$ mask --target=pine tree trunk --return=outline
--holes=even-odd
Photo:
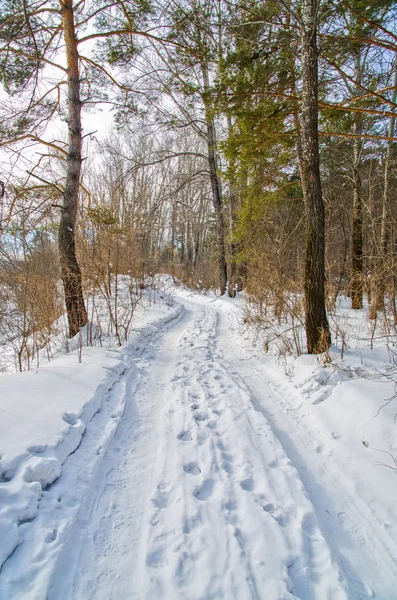
[[[234,234],[237,215],[238,199],[235,178],[235,165],[232,159],[229,163],[229,230],[230,240],[229,251],[230,257],[228,263],[229,270],[228,279],[228,294],[230,298],[235,298],[238,287],[237,274],[237,264],[236,260],[237,254],[237,249],[234,240]],[[229,133],[230,134],[232,130],[232,123],[230,115],[227,120]]]
[[[358,310],[362,308],[363,304],[363,202],[361,192],[361,180],[359,172],[359,166],[361,161],[362,143],[359,138],[355,137],[353,141],[353,210],[352,233],[352,261],[351,292],[352,308]],[[361,66],[360,53],[358,52],[355,58],[355,80],[360,83],[361,79]],[[361,115],[358,113],[355,117],[353,131],[355,135],[361,134]]]
[[[301,38],[302,44],[302,123],[301,127],[302,179],[302,185],[304,194],[306,215],[306,258],[305,281],[305,324],[307,340],[307,349],[310,354],[323,352],[331,343],[330,333],[325,306],[325,225],[324,206],[322,194],[319,163],[318,126],[318,61],[316,16],[318,0],[303,0],[301,12],[302,18]]]
[[[390,139],[387,144],[384,172],[384,185],[382,201],[382,213],[380,243],[380,263],[376,275],[376,282],[374,308],[373,312],[376,317],[376,312],[384,309],[385,305],[384,301],[385,293],[387,271],[386,266],[388,237],[388,226],[390,191],[390,178],[393,161],[393,143]],[[394,71],[393,84],[394,88],[391,101],[395,104],[397,100],[397,60],[396,58],[393,69]],[[389,128],[388,135],[390,138],[394,137],[396,117],[392,116],[389,121]]]
[[[208,154],[208,158],[211,184],[212,189],[217,231],[218,277],[219,275],[219,287],[222,295],[225,294],[227,281],[227,269],[224,219],[223,212],[223,204],[221,184],[217,167],[216,139],[215,126],[213,118],[210,112],[208,104],[209,82],[208,68],[206,64],[202,62],[202,70],[204,85],[204,100],[206,116]]]
[[[77,260],[75,239],[81,166],[82,161],[81,152],[82,145],[79,61],[74,21],[73,0],[65,0],[61,3],[62,9],[63,29],[67,63],[68,115],[69,142],[63,208],[59,228],[59,235],[58,239],[62,278],[64,289],[70,337],[75,336],[81,327],[85,325],[88,319],[83,296],[81,271]]]
[[[237,203],[237,196],[233,181],[230,182],[229,209],[229,229],[231,238],[230,247],[229,271],[228,284],[228,294],[230,298],[236,298],[237,278],[237,265],[236,260],[237,250],[236,245],[233,240],[233,237],[235,226]]]
[[[353,140],[354,148],[353,185],[353,211],[352,234],[352,266],[351,289],[352,308],[358,310],[362,308],[363,304],[363,209],[361,193],[361,182],[357,167],[358,145],[358,140]]]
[[[219,286],[221,294],[225,294],[227,279],[227,268],[225,244],[225,231],[223,213],[223,204],[220,183],[217,171],[215,147],[215,131],[213,122],[207,122],[208,148],[208,157],[211,183],[215,213],[217,230],[217,242]]]

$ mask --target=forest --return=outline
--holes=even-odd
[[[397,7],[395,0],[0,0],[0,600],[397,600]]]
[[[370,325],[391,335],[397,323],[396,291],[397,231],[396,160],[397,54],[396,3],[390,0],[115,0],[2,0],[0,6],[0,144],[1,148],[0,295],[0,338],[4,350],[1,371],[28,369],[58,331],[66,308],[68,337],[73,338],[89,322],[101,327],[95,297],[109,314],[111,329],[120,343],[128,337],[132,316],[147,278],[163,272],[201,292],[216,288],[231,298],[244,289],[249,299],[243,320],[263,333],[266,348],[276,340],[279,349],[297,354],[326,352],[332,341],[345,335],[331,317],[340,298],[350,298],[352,310],[367,308]],[[121,298],[119,281],[128,282],[128,293]]]

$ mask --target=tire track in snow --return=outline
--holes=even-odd
[[[101,598],[139,598],[131,590],[131,565],[138,561],[139,544],[144,506],[146,482],[150,475],[155,414],[152,401],[143,391],[148,384],[148,367],[152,366],[154,357],[163,338],[179,326],[185,317],[182,311],[147,340],[144,351],[141,344],[137,350],[141,353],[134,366],[120,382],[118,392],[124,399],[125,410],[120,423],[103,459],[99,469],[82,504],[69,541],[63,548],[55,572],[52,577],[52,586],[48,595],[48,600],[85,600]],[[153,381],[152,397],[162,388],[157,381]],[[99,446],[97,453],[104,452]]]
[[[222,342],[231,344],[232,352],[227,352],[228,358],[235,368],[231,367],[239,381],[249,381],[255,409],[270,423],[273,430],[298,472],[315,511],[321,529],[343,574],[348,586],[349,598],[356,600],[367,600],[374,597],[390,600],[396,598],[395,585],[397,575],[396,562],[396,544],[388,536],[380,535],[373,523],[374,516],[368,506],[356,495],[349,490],[351,486],[344,473],[338,470],[330,456],[324,461],[318,439],[312,430],[304,430],[300,424],[300,419],[291,418],[292,407],[301,406],[302,398],[294,387],[284,384],[272,384],[272,375],[266,371],[262,362],[256,360],[240,362],[241,351],[235,344],[232,333],[224,334],[231,324],[224,320]],[[379,597],[367,583],[370,573],[376,575],[378,585],[382,583]],[[322,485],[322,473],[326,473],[327,488]],[[384,577],[379,578],[379,568],[384,569]],[[308,448],[314,443],[313,450],[307,453]],[[296,402],[287,401],[292,396]],[[332,514],[337,515],[333,520]],[[301,444],[306,452],[302,451]]]
[[[313,508],[307,500],[301,480],[268,426],[264,428],[262,416],[254,425],[246,415],[251,412],[257,417],[245,387],[236,381],[215,345],[217,328],[215,311],[207,308],[199,313],[193,325],[186,330],[179,343],[181,351],[173,381],[174,397],[171,396],[169,414],[171,427],[164,428],[167,449],[160,470],[161,486],[166,488],[169,501],[158,508],[154,500],[156,530],[148,533],[148,551],[149,561],[143,597],[180,598],[311,598],[348,598],[328,547],[318,527]],[[188,475],[180,482],[180,470],[187,472],[182,463],[197,465],[199,472],[194,479]],[[176,446],[172,447],[166,430],[177,431]],[[162,553],[161,561],[151,561]],[[200,477],[200,485],[193,481]]]
[[[253,400],[247,388],[224,359],[217,344],[219,332],[217,311],[187,302],[185,315],[150,343],[137,364],[141,371],[140,383],[126,404],[126,410],[78,521],[70,543],[64,553],[66,560],[60,564],[49,599],[80,600],[116,598],[122,600],[270,600],[299,598],[306,600],[338,600],[347,598],[346,588],[329,547],[318,526],[315,512],[298,474],[266,419],[253,408]],[[75,565],[67,566],[67,556],[76,556]]]

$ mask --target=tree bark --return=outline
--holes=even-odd
[[[231,239],[229,251],[230,252],[228,286],[228,294],[230,298],[235,298],[238,286],[237,275],[237,249],[233,238],[235,227],[237,204],[237,194],[233,181],[228,182],[230,186],[229,201],[229,228]]]
[[[330,346],[331,339],[325,306],[325,227],[324,206],[322,194],[319,163],[318,124],[318,60],[317,37],[317,18],[318,0],[303,0],[301,12],[302,20],[301,32],[302,54],[302,123],[301,127],[302,183],[305,202],[306,220],[306,250],[305,287],[305,324],[307,340],[307,349],[309,354],[322,352]]]
[[[222,295],[225,294],[227,281],[227,267],[225,237],[225,228],[223,212],[223,204],[221,184],[217,167],[216,138],[215,124],[208,105],[209,81],[208,68],[206,64],[202,62],[202,71],[204,86],[204,101],[206,117],[208,153],[208,159],[215,214],[216,219],[217,233],[218,274],[219,278],[219,287]]]
[[[234,239],[235,223],[236,225],[238,199],[235,178],[235,169],[236,167],[233,160],[230,160],[228,169],[229,173],[228,177],[229,191],[229,234],[230,238],[229,249],[228,272],[228,294],[230,298],[235,298],[237,289],[237,261],[236,263],[237,248]],[[227,117],[229,135],[231,134],[232,128],[231,116]]]
[[[390,191],[390,178],[392,166],[393,150],[393,143],[390,139],[387,144],[384,172],[384,184],[382,202],[382,213],[380,243],[380,262],[378,270],[377,268],[374,308],[372,316],[376,316],[376,311],[384,310],[385,305],[384,298],[385,300],[386,277],[387,271],[386,264],[388,240],[388,229],[389,225],[388,221],[389,213]],[[392,102],[396,104],[397,98],[397,60],[396,58],[393,68],[394,73],[393,78],[393,84],[394,88],[392,96]],[[389,119],[389,126],[388,137],[394,137],[396,117],[394,116]]]
[[[363,203],[361,191],[361,180],[359,170],[361,160],[362,146],[362,142],[359,137],[353,139],[353,210],[352,233],[352,265],[351,290],[352,308],[358,310],[362,308],[363,304]],[[358,51],[355,58],[355,79],[359,84],[361,81],[361,67],[360,52]],[[362,118],[359,112],[354,118],[353,132],[357,137],[361,132],[361,126]]]
[[[69,328],[70,338],[77,334],[80,328],[86,324],[88,319],[83,297],[81,272],[76,254],[76,225],[82,158],[81,154],[82,144],[79,60],[77,42],[75,30],[73,0],[64,0],[61,2],[62,12],[63,28],[67,65],[68,113],[68,153],[63,208],[59,228],[59,236],[58,240],[62,277]]]

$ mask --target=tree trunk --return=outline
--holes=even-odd
[[[229,273],[228,282],[228,294],[230,298],[235,298],[238,286],[237,277],[237,265],[236,261],[237,251],[236,245],[233,239],[235,226],[237,203],[237,194],[233,183],[231,180],[230,184],[229,207],[229,223],[231,240],[230,245]]]
[[[189,263],[189,267],[191,270],[193,263],[194,252],[193,241],[192,232],[192,228],[190,220],[187,220],[186,227],[187,252],[187,259]]]
[[[363,305],[363,202],[361,192],[361,180],[359,172],[359,166],[361,161],[362,145],[362,141],[356,137],[353,141],[353,211],[352,234],[352,265],[351,290],[352,308],[356,310],[361,309]],[[354,77],[359,84],[361,80],[361,67],[360,52],[358,51],[355,60],[355,70]],[[361,126],[362,118],[359,112],[354,118],[353,134],[358,135],[361,133]]]
[[[79,60],[74,20],[73,0],[64,0],[61,4],[67,67],[68,111],[68,153],[63,208],[60,221],[58,242],[59,246],[62,279],[64,288],[66,308],[68,317],[70,338],[75,336],[81,327],[85,325],[88,319],[83,296],[81,271],[77,260],[75,239],[80,177],[82,160],[81,153],[82,144]]]
[[[235,298],[238,285],[237,278],[237,248],[234,239],[234,234],[237,215],[238,199],[235,178],[235,166],[234,161],[230,160],[229,165],[229,234],[230,236],[228,270],[229,271],[228,278],[228,294],[230,298]],[[232,122],[230,116],[227,118],[229,134],[232,132]]]
[[[387,270],[386,266],[388,237],[388,229],[389,225],[388,221],[389,213],[390,187],[390,178],[392,166],[393,150],[393,143],[390,139],[387,144],[384,173],[384,185],[382,203],[382,216],[381,225],[380,248],[380,262],[378,270],[377,268],[374,308],[373,312],[375,317],[377,311],[384,310],[385,303],[384,302]],[[397,58],[394,63],[393,72],[394,70],[393,83],[394,88],[391,101],[395,104],[397,100]],[[388,134],[389,138],[394,137],[396,116],[390,117]]]
[[[318,126],[318,61],[317,38],[317,24],[316,19],[318,0],[303,0],[301,12],[302,18],[301,38],[302,44],[302,117],[301,135],[302,171],[302,185],[304,194],[306,215],[306,258],[305,281],[305,324],[307,340],[307,349],[309,354],[322,352],[329,347],[331,340],[325,305],[325,227],[324,206],[322,194],[319,163]]]
[[[397,308],[396,304],[397,288],[397,278],[396,274],[397,270],[397,263],[396,259],[397,253],[397,237],[395,233],[393,224],[392,223],[391,232],[391,238],[394,242],[392,250],[392,258],[391,262],[392,276],[392,284],[391,301],[393,316],[394,324],[395,328],[397,325]]]
[[[208,68],[206,64],[202,62],[202,70],[204,86],[204,101],[206,117],[208,152],[208,159],[215,214],[217,230],[217,251],[218,257],[219,287],[222,295],[225,294],[227,281],[227,268],[225,238],[225,227],[223,213],[223,204],[221,184],[218,174],[217,163],[215,124],[208,105],[209,81]]]
[[[174,263],[175,252],[177,248],[176,241],[177,218],[177,206],[175,201],[173,201],[172,208],[171,232],[171,244],[172,256],[172,260]]]
[[[194,253],[193,266],[195,269],[198,263],[199,254],[200,246],[200,233],[198,229],[194,234]]]

